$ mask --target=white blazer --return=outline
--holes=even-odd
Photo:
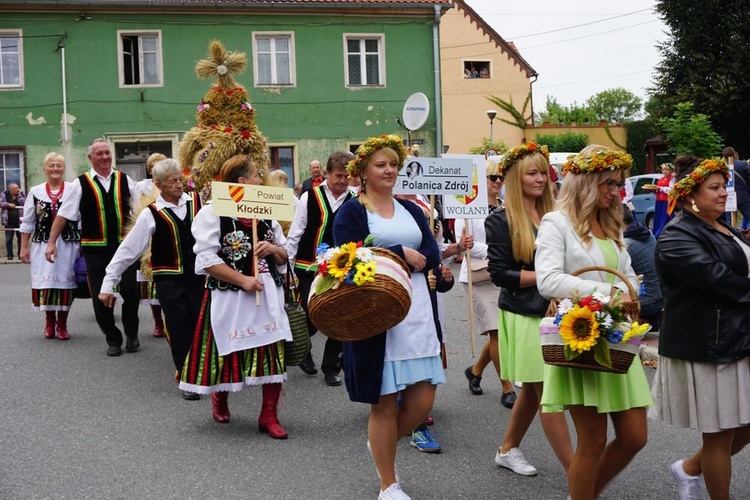
[[[547,299],[568,297],[575,291],[582,295],[589,295],[595,291],[607,295],[611,289],[607,281],[612,275],[599,271],[591,271],[574,278],[570,273],[584,267],[595,265],[605,266],[604,256],[598,244],[593,241],[586,245],[576,233],[566,216],[558,211],[548,212],[542,219],[536,241],[535,267],[538,291]],[[639,285],[637,277],[632,269],[630,256],[625,248],[620,249],[615,246],[618,256],[618,270],[626,276],[637,292],[639,292]],[[615,276],[614,286],[627,293],[627,286]]]

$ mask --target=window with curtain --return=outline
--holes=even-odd
[[[346,59],[346,86],[385,86],[384,40],[382,35],[363,36],[359,35],[345,35]]]
[[[254,33],[254,37],[255,79],[255,85],[295,85],[294,53],[294,41],[292,33]]]
[[[20,31],[0,31],[0,89],[7,88],[21,88],[23,84],[22,57],[22,36]]]

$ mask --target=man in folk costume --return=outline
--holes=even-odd
[[[291,227],[288,236],[286,247],[290,262],[295,261],[295,271],[299,279],[303,307],[307,313],[307,302],[312,282],[317,271],[316,258],[316,249],[323,242],[333,247],[333,224],[337,209],[354,195],[349,191],[346,166],[350,160],[354,159],[354,155],[348,152],[338,151],[331,154],[326,165],[326,179],[321,185],[303,193]],[[329,338],[326,342],[321,368],[324,374],[326,384],[330,386],[338,386],[343,383],[338,374],[341,370],[342,342]],[[306,374],[313,375],[317,373],[311,353],[310,351],[300,367]],[[316,334],[317,329],[310,320],[308,312],[308,327],[310,335]]]
[[[92,167],[89,171],[78,177],[72,184],[72,196],[70,202],[61,207],[53,224],[45,256],[52,263],[57,256],[56,241],[66,223],[81,218],[81,251],[86,261],[89,287],[92,292],[92,302],[97,323],[104,333],[108,346],[107,356],[120,356],[123,339],[122,333],[115,323],[113,309],[105,306],[96,295],[102,284],[106,267],[125,236],[125,227],[132,208],[137,202],[134,182],[125,174],[113,169],[110,147],[105,139],[97,138],[88,146],[87,155]],[[138,329],[138,311],[140,294],[136,279],[137,264],[133,264],[122,275],[119,292],[123,298],[122,319],[126,339],[125,348],[128,353],[139,350]]]
[[[157,163],[153,169],[154,184],[160,191],[155,202],[147,206],[138,216],[134,225],[106,268],[106,274],[99,293],[99,299],[107,307],[114,307],[115,299],[113,289],[120,279],[120,275],[134,263],[150,246],[152,275],[158,299],[165,316],[168,339],[177,373],[181,372],[193,338],[193,333],[197,324],[203,296],[205,279],[195,274],[195,255],[193,251],[195,240],[191,232],[191,224],[201,205],[200,198],[195,190],[189,194],[184,192],[182,169],[176,160],[166,159]],[[183,390],[182,397],[188,400],[200,400],[200,395]]]

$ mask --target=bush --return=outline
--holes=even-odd
[[[627,145],[626,151],[633,157],[633,164],[631,168],[631,175],[639,175],[645,173],[645,169],[647,160],[647,154],[644,148],[646,141],[658,135],[659,132],[657,124],[652,117],[647,119],[633,122],[628,126]]]
[[[558,135],[544,135],[536,134],[535,142],[541,145],[547,145],[550,152],[577,152],[587,146],[589,141],[587,134],[583,133],[568,132]]]

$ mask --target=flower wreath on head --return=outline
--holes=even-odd
[[[609,170],[626,169],[630,167],[632,163],[632,156],[623,152],[611,150],[602,150],[586,155],[579,154],[569,157],[563,168],[563,174],[571,173],[575,174],[579,174],[583,173],[587,174]]]
[[[370,138],[359,146],[355,154],[355,159],[351,160],[347,165],[347,171],[349,176],[358,177],[364,169],[369,158],[375,151],[387,147],[392,149],[397,153],[399,160],[399,169],[402,167],[407,156],[407,152],[402,139],[398,136],[394,134],[388,134]]]
[[[516,162],[534,153],[542,154],[549,163],[549,153],[547,145],[539,145],[533,142],[528,142],[506,152],[501,163],[498,166],[498,174],[501,180],[504,180],[510,167]]]
[[[725,161],[720,158],[703,160],[690,174],[682,179],[673,186],[668,195],[668,205],[667,210],[670,215],[679,200],[683,200],[696,189],[711,175],[715,173],[720,173],[727,182],[729,178],[729,169]]]

